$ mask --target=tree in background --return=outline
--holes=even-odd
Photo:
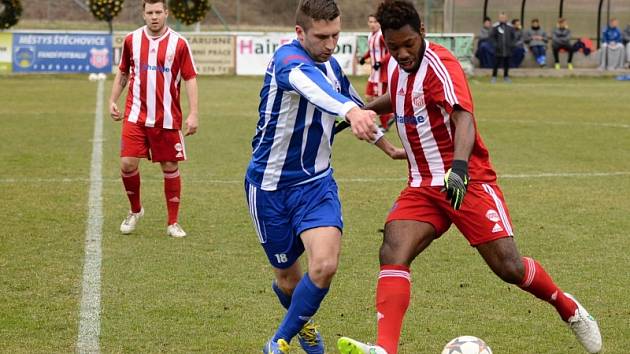
[[[169,12],[179,21],[184,24],[189,25],[202,21],[210,9],[210,5],[208,0],[169,0]]]
[[[89,5],[91,13],[99,20],[104,21],[108,23],[110,33],[114,32],[113,31],[113,26],[112,21],[118,14],[122,9],[122,5],[125,0],[88,0],[87,3]]]
[[[17,24],[22,13],[22,6],[19,0],[0,0],[0,30],[4,30],[9,28]]]

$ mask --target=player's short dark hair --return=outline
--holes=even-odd
[[[321,21],[319,20],[331,21],[340,16],[340,10],[335,0],[301,0],[296,11],[296,24],[303,28],[306,32],[311,26],[314,21]]]
[[[164,9],[168,9],[167,0],[143,0],[142,7],[144,9],[146,5],[147,4],[151,4],[162,3],[164,8]]]
[[[406,0],[385,0],[379,5],[376,16],[382,30],[385,31],[389,29],[396,30],[408,25],[415,31],[420,34],[421,23],[420,16],[412,3]]]

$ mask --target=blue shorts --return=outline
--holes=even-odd
[[[277,268],[284,269],[292,266],[304,251],[304,246],[299,234],[307,230],[318,227],[336,227],[341,230],[343,229],[343,221],[337,185],[332,176],[331,174],[315,181],[274,191],[265,191],[258,188],[245,181],[245,191],[251,217],[260,242],[264,249],[270,263]]]

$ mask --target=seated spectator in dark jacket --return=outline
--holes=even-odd
[[[623,67],[625,60],[625,52],[623,44],[623,37],[621,32],[618,27],[618,20],[613,17],[610,21],[608,26],[604,29],[603,34],[602,45],[599,52],[600,52],[599,56],[600,64],[599,69],[604,70],[615,70]]]
[[[515,45],[513,49],[511,58],[510,67],[515,68],[520,66],[524,58],[525,52],[522,27],[519,19],[514,19],[510,22],[515,31]]]
[[[515,32],[513,27],[507,21],[507,16],[504,12],[499,15],[499,21],[494,25],[490,36],[495,48],[495,63],[493,67],[492,80],[491,82],[496,82],[497,75],[499,66],[503,66],[503,76],[505,82],[511,82],[509,75],[509,66],[515,42]]]
[[[629,66],[630,62],[630,24],[628,24],[624,30],[622,34],[623,36],[623,42],[626,48],[626,65]]]
[[[524,41],[529,47],[529,48],[537,62],[540,67],[544,67],[546,64],[546,45],[548,41],[547,35],[544,30],[540,27],[539,20],[535,18],[531,22],[531,28],[524,33]]]
[[[492,29],[492,23],[490,18],[486,17],[484,20],[483,26],[480,31],[478,39],[477,49],[475,55],[478,59],[480,63],[480,68],[493,68],[495,59],[494,54],[494,48],[492,42],[489,37]]]
[[[573,69],[572,61],[573,53],[573,48],[571,44],[571,32],[568,28],[567,20],[563,18],[559,18],[558,20],[556,29],[552,32],[552,47],[556,69],[560,69],[559,56],[559,50],[566,50],[568,53],[568,69],[571,70]]]

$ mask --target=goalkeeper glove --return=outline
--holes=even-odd
[[[364,65],[366,61],[366,59],[362,57],[362,58],[359,59],[359,63],[360,65]]]
[[[450,169],[446,173],[444,180],[444,186],[447,194],[446,198],[450,201],[451,206],[456,210],[460,209],[467,190],[467,186],[469,181],[469,177],[467,172],[468,168],[468,162],[461,160],[454,160]]]
[[[374,62],[373,69],[375,70],[379,70],[380,66],[381,68],[381,64],[380,62],[376,62],[375,64]]]

